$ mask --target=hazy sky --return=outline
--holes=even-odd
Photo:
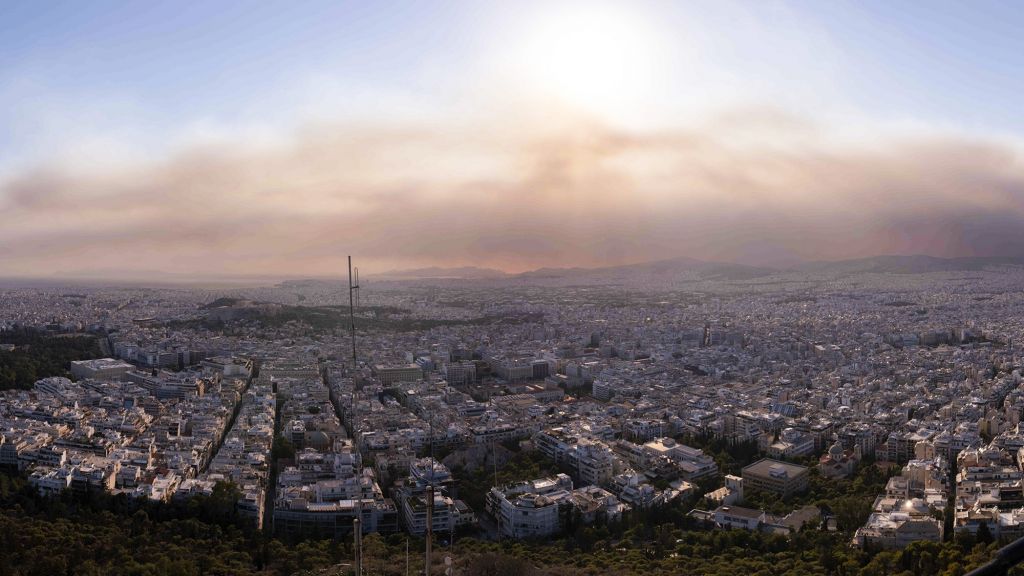
[[[476,265],[518,270],[543,266],[591,266],[679,256],[770,264],[801,259],[834,259],[885,253],[1024,255],[1024,34],[1024,7],[1014,2],[551,1],[459,2],[49,2],[5,0],[0,12],[0,276],[148,270],[205,275],[327,275],[338,271],[349,253],[368,271],[438,265]]]

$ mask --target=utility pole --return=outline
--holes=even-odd
[[[434,487],[431,484],[426,490],[427,507],[426,524],[425,570],[425,576],[431,576],[431,564],[433,521]]]
[[[361,519],[357,517],[353,519],[354,547],[355,576],[361,576],[362,568],[361,531]]]
[[[497,460],[496,455],[496,440],[492,438],[492,460],[494,479],[493,486],[498,488]],[[500,544],[502,538],[502,528],[501,524],[502,520],[500,509],[496,515],[497,525],[497,539]]]

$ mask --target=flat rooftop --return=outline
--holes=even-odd
[[[742,468],[742,472],[745,476],[748,472],[753,474],[766,477],[791,478],[807,473],[808,467],[766,458]]]
[[[84,360],[76,361],[72,361],[71,364],[75,366],[83,366],[94,370],[120,368],[132,369],[135,367],[123,361],[112,358],[101,358],[99,359]]]
[[[724,506],[715,511],[720,512],[732,516],[753,519],[759,518],[765,513],[760,510],[737,506]]]

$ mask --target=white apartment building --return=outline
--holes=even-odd
[[[518,539],[543,537],[553,535],[561,529],[560,508],[567,503],[573,487],[572,480],[564,473],[556,476],[524,482],[504,488],[493,487],[487,497],[487,509],[498,521],[500,530],[507,536]]]
[[[643,450],[647,457],[648,463],[653,463],[662,458],[669,460],[680,470],[680,474],[684,479],[691,481],[718,474],[718,468],[713,458],[706,454],[702,450],[681,444],[670,438],[660,438],[648,442],[643,445]]]
[[[563,428],[552,428],[538,433],[533,437],[538,450],[560,463],[567,465],[575,474],[580,483],[584,485],[600,485],[609,483],[615,471],[616,457],[611,449],[604,443],[583,438],[578,438],[568,433]]]

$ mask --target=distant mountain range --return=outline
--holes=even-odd
[[[684,257],[621,265],[591,268],[574,267],[566,268],[543,268],[512,275],[495,269],[472,267],[444,268],[436,267],[407,270],[395,270],[371,276],[381,280],[480,279],[587,281],[613,281],[634,278],[666,279],[674,276],[704,279],[742,280],[787,273],[877,273],[910,274],[956,271],[974,271],[1003,266],[1024,266],[1024,257],[969,257],[943,258],[924,255],[884,255],[864,258],[835,261],[812,261],[789,267],[774,267],[701,260]]]
[[[367,277],[377,280],[427,280],[438,279],[491,280],[498,279],[521,280],[547,280],[551,279],[570,280],[575,278],[591,280],[595,278],[616,279],[639,276],[669,276],[683,273],[708,277],[718,277],[734,279],[751,278],[779,272],[776,269],[729,263],[703,261],[690,258],[681,257],[670,259],[624,265],[589,268],[576,267],[568,268],[545,268],[514,274],[510,274],[500,270],[470,266],[453,268],[434,267],[404,270],[394,270]]]
[[[403,270],[394,270],[372,275],[373,279],[487,279],[504,278],[510,275],[500,270],[470,266],[464,267],[432,267]]]
[[[908,274],[953,271],[968,271],[1003,266],[1024,266],[1024,257],[967,257],[943,258],[924,255],[884,255],[865,258],[836,261],[827,261],[811,262],[798,266],[798,269],[812,272],[887,273]]]
[[[740,264],[699,260],[685,257],[614,266],[591,268],[544,268],[519,274],[513,277],[523,279],[596,279],[618,280],[630,278],[684,276],[708,279],[728,279],[739,280],[759,277],[777,273],[777,269]]]
[[[545,268],[514,274],[495,269],[472,266],[456,267],[431,267],[392,271],[364,276],[369,281],[467,281],[554,284],[579,283],[619,283],[636,281],[745,280],[769,276],[801,273],[839,275],[871,273],[896,274],[915,274],[941,272],[974,271],[1004,267],[1024,267],[1024,257],[965,257],[945,258],[923,255],[883,255],[871,257],[833,261],[813,261],[787,266],[765,266],[701,260],[683,257],[621,265],[589,268],[576,267]],[[66,272],[50,277],[34,278],[0,277],[0,285],[61,285],[65,283],[107,285],[112,283],[145,286],[168,285],[187,285],[211,287],[230,287],[250,285],[276,285],[283,288],[296,288],[344,283],[346,278],[328,277],[285,278],[259,275],[222,277],[154,271],[110,270],[89,269]]]

